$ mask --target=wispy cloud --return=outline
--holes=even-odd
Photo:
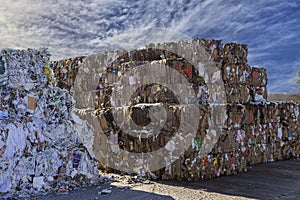
[[[300,3],[296,0],[286,1],[276,0],[268,1],[262,0],[252,1],[224,0],[220,1],[208,0],[179,0],[175,1],[147,0],[129,1],[113,0],[64,1],[52,0],[47,1],[33,0],[18,0],[10,1],[0,0],[1,5],[0,10],[0,48],[10,47],[15,48],[49,47],[53,59],[58,59],[96,53],[107,49],[140,47],[150,42],[175,41],[191,37],[205,37],[221,39],[225,42],[236,42],[249,44],[249,64],[267,67],[271,84],[278,84],[280,80],[285,84],[269,85],[269,92],[284,92],[291,84],[286,78],[287,74],[292,76],[292,67],[299,53],[297,49],[300,44],[299,36],[300,28],[299,17]],[[284,76],[277,72],[286,72]]]

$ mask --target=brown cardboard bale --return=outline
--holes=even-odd
[[[168,168],[155,171],[157,178],[193,181],[199,178],[204,179],[229,174],[233,174],[247,170],[247,164],[253,164],[298,156],[300,147],[299,140],[300,136],[298,127],[299,121],[299,113],[289,104],[266,104],[254,105],[248,100],[252,100],[258,86],[262,89],[262,95],[266,100],[267,94],[266,86],[267,82],[266,73],[262,68],[251,68],[247,63],[247,47],[233,43],[227,44],[222,48],[217,49],[216,41],[200,39],[196,41],[208,51],[208,55],[221,69],[227,96],[227,113],[228,117],[225,122],[222,133],[213,149],[205,158],[197,157],[201,146],[188,149],[183,156]],[[106,115],[98,118],[101,124],[108,132],[118,133],[119,147],[132,152],[149,152],[157,150],[165,146],[180,123],[180,114],[179,110],[169,108],[169,105],[178,104],[173,93],[162,86],[155,86],[139,88],[130,95],[132,104],[162,102],[166,105],[167,118],[166,123],[160,134],[156,137],[141,139],[129,136],[117,128],[112,117]],[[128,57],[128,61],[132,60],[130,64],[121,59],[110,67],[123,73],[130,68],[134,68],[141,64],[149,63],[153,61],[158,63],[165,58],[168,65],[184,76],[192,84],[195,91],[205,84],[203,77],[199,77],[197,69],[174,53],[154,48],[132,51]],[[209,108],[199,104],[199,112],[201,112],[200,123],[195,139],[203,142],[206,138],[210,113]],[[139,111],[132,116],[138,124],[146,124],[147,112]],[[103,93],[105,101],[101,109],[110,108],[110,92]],[[105,75],[111,83],[115,81],[116,73],[108,70]],[[162,69],[148,76],[154,80],[166,68]],[[183,44],[173,43],[174,51],[181,48]],[[177,76],[170,79],[176,80]],[[105,86],[107,92],[109,86]],[[75,76],[70,73],[70,77]],[[169,152],[164,152],[167,156]]]
[[[224,61],[227,62],[233,61],[236,63],[243,63],[243,64],[247,63],[247,58],[248,50],[247,45],[242,44],[228,43],[224,45]]]
[[[232,135],[231,135],[229,130],[223,130],[223,132],[219,139],[219,140],[216,146],[218,147],[218,152],[228,152],[232,149],[229,148],[231,148],[231,144],[230,144],[232,141]]]
[[[66,59],[66,60],[55,61],[51,61],[49,67],[52,71],[53,69],[54,74],[53,74],[55,79],[54,81],[54,85],[63,89],[67,89],[69,92],[70,90],[74,84],[78,71],[78,69],[83,61],[85,57],[84,56],[80,56],[80,57]]]
[[[259,68],[253,67],[252,70],[252,85],[255,87],[259,87],[266,86],[268,81],[266,71],[267,70],[263,68]]]
[[[255,123],[255,120],[254,113],[256,109],[257,108],[253,105],[250,104],[246,105],[245,120],[245,124],[247,125],[251,125]]]

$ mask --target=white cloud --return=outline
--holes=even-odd
[[[107,49],[140,47],[150,42],[158,42],[193,37],[205,37],[221,39],[225,42],[236,42],[249,44],[249,58],[250,64],[269,66],[273,69],[281,68],[281,62],[273,62],[275,66],[270,64],[273,60],[286,59],[278,57],[281,48],[294,47],[300,44],[298,37],[300,29],[299,16],[296,11],[299,7],[298,1],[284,1],[278,0],[266,1],[262,0],[252,1],[238,1],[230,0],[224,1],[204,0],[200,1],[194,0],[187,1],[183,0],[171,1],[152,0],[126,1],[117,0],[113,1],[106,0],[66,1],[51,0],[47,1],[33,0],[18,0],[10,1],[0,0],[0,31],[1,35],[0,48],[29,48],[48,47],[54,59],[58,59],[94,53]],[[270,91],[283,91],[270,85]],[[273,70],[269,70],[270,77],[275,77]],[[291,57],[286,65],[292,67]],[[291,56],[287,54],[282,57]]]

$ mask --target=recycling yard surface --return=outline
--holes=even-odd
[[[101,184],[96,187],[89,188],[73,191],[63,195],[59,194],[53,194],[41,197],[40,199],[62,200],[63,199],[114,199],[173,199],[300,199],[300,175],[299,171],[300,167],[300,159],[296,160],[287,160],[253,166],[247,173],[238,174],[233,176],[226,176],[214,179],[189,183],[183,182],[159,181],[144,181],[144,183],[133,183],[129,184],[129,179],[124,176],[119,175],[115,175],[115,181],[110,181],[106,184]]]

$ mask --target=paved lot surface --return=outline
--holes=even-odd
[[[286,161],[282,161],[254,166],[246,173],[223,177],[210,180],[189,183],[177,182],[169,182],[162,181],[156,182],[152,182],[148,184],[125,185],[121,183],[115,182],[110,185],[102,186],[81,190],[73,191],[66,195],[60,195],[56,194],[48,196],[46,199],[56,200],[69,199],[75,200],[78,199],[110,199],[114,200],[121,199],[140,199],[144,200],[153,199],[162,199],[166,200],[173,199],[247,199],[251,198],[258,199],[300,199],[300,160],[288,160]],[[110,187],[111,193],[109,194],[99,194],[104,189],[109,189]]]

